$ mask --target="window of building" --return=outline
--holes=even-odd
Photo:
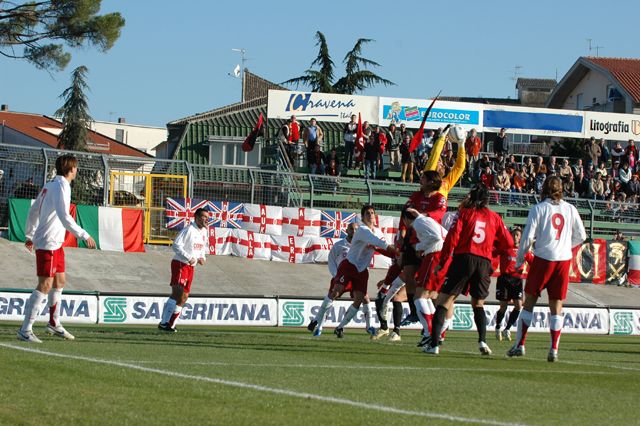
[[[583,95],[584,94],[580,93],[576,95],[576,108],[577,110],[581,110],[584,108],[584,104]]]

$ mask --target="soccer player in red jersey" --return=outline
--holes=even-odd
[[[491,263],[494,244],[500,252],[508,251],[513,245],[513,241],[500,216],[488,208],[489,192],[486,188],[477,186],[470,191],[469,198],[462,203],[458,213],[458,217],[447,235],[440,256],[439,264],[433,271],[437,274],[451,258],[445,281],[436,302],[437,307],[434,316],[430,344],[424,348],[424,352],[434,354],[439,353],[439,337],[447,313],[452,307],[457,296],[467,292],[471,294],[474,316],[479,338],[479,350],[482,355],[490,355],[491,351],[486,342],[486,315],[484,309],[484,301],[488,295],[492,270]]]
[[[507,353],[509,357],[525,355],[526,334],[532,320],[534,307],[543,289],[547,290],[549,300],[551,345],[548,356],[548,362],[555,362],[558,358],[558,346],[563,323],[562,306],[568,290],[570,264],[573,256],[572,248],[582,243],[587,238],[583,223],[576,208],[563,200],[563,191],[562,180],[556,176],[550,176],[544,181],[541,196],[542,201],[530,209],[516,261],[516,269],[521,269],[526,256],[533,244],[534,256],[525,286],[525,298],[523,310],[519,316],[516,343]]]
[[[62,326],[59,319],[60,305],[63,289],[66,283],[64,250],[62,246],[65,240],[65,234],[67,230],[77,238],[85,241],[88,248],[96,248],[96,244],[92,237],[78,225],[69,213],[71,194],[70,184],[76,177],[78,169],[78,159],[69,153],[57,158],[55,163],[56,177],[45,184],[30,209],[25,228],[25,247],[31,252],[35,247],[38,281],[38,285],[29,298],[25,308],[25,317],[21,328],[17,334],[19,340],[34,343],[43,343],[33,332],[32,328],[43,300],[48,296],[49,322],[46,327],[47,333],[72,341],[75,337]]]
[[[204,265],[205,261],[205,255],[208,250],[208,233],[207,224],[209,217],[208,211],[201,208],[196,210],[193,223],[183,228],[173,242],[173,248],[175,255],[171,263],[171,283],[172,293],[164,307],[158,328],[163,331],[176,332],[175,324],[181,312],[182,307],[187,300],[190,292],[194,274],[194,268],[195,264]]]

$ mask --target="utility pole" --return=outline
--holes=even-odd
[[[516,85],[518,77],[521,75],[521,71],[523,67],[524,66],[516,65],[514,66],[513,77],[510,78],[514,81],[514,85]],[[519,98],[518,97],[517,87],[515,87],[515,99]]]
[[[244,89],[244,79],[245,61],[245,57],[246,49],[242,48],[233,48],[230,50],[237,52],[239,52],[241,56],[241,67],[240,71],[241,87],[241,102],[244,102],[245,98]]]

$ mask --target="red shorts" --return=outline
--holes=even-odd
[[[348,282],[343,288],[342,292],[338,295],[338,297],[342,296],[343,293],[349,292],[352,299],[353,297],[353,287],[351,282]],[[336,278],[337,277],[335,277],[331,279],[331,281],[329,291],[329,293],[332,293],[336,286],[340,284]]]
[[[437,275],[432,272],[436,265],[438,265],[440,258],[440,252],[438,251],[423,256],[420,266],[417,272],[417,286],[426,290],[439,292],[444,280],[444,274],[442,269]]]
[[[402,271],[402,268],[398,263],[394,261],[389,268],[386,275],[384,280],[385,284],[390,285],[392,284],[395,279],[399,276]]]
[[[565,300],[567,293],[569,281],[569,276],[571,260],[561,261],[550,261],[537,257],[533,258],[528,275],[525,288],[525,293],[537,296],[539,297],[543,289],[547,289],[548,298],[552,300]]]
[[[65,255],[64,250],[61,246],[58,250],[36,250],[36,255],[37,277],[54,277],[56,273],[65,273]]]
[[[366,268],[361,272],[358,272],[357,268],[346,259],[340,263],[335,279],[337,280],[337,282],[345,286],[351,284],[354,292],[357,291],[367,294],[368,280],[369,274]]]
[[[171,277],[170,286],[177,285],[182,286],[186,293],[190,293],[191,286],[194,274],[194,268],[192,265],[186,264],[177,260],[172,260],[171,265]]]

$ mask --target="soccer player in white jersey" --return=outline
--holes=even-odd
[[[190,292],[194,274],[194,268],[195,264],[205,265],[205,258],[208,248],[208,232],[207,225],[209,214],[205,209],[196,209],[193,223],[183,228],[174,240],[172,247],[175,253],[171,263],[171,283],[172,293],[164,307],[158,328],[163,331],[176,332],[175,324],[181,312],[182,307],[187,300]]]
[[[436,298],[444,277],[442,273],[434,273],[435,266],[439,263],[440,253],[442,249],[447,232],[437,221],[430,217],[422,215],[416,210],[412,208],[404,208],[401,214],[405,224],[414,230],[419,241],[415,246],[415,250],[421,260],[416,279],[416,294],[414,300],[419,321],[423,327],[423,334],[418,346],[422,347],[430,341],[433,315],[436,311],[431,298]]]
[[[524,305],[518,319],[516,344],[506,353],[510,357],[524,355],[526,334],[532,320],[533,309],[543,289],[547,290],[551,315],[550,320],[551,347],[548,356],[548,362],[557,362],[558,346],[563,323],[562,306],[568,290],[570,264],[572,257],[572,248],[580,244],[587,238],[583,223],[576,208],[563,200],[563,190],[561,178],[552,175],[544,181],[541,197],[542,201],[534,206],[529,213],[516,260],[516,270],[521,270],[526,255],[534,244],[534,256],[526,282]]]
[[[347,291],[353,293],[353,289],[350,282],[345,285],[338,282],[336,278],[338,267],[347,256],[355,230],[358,228],[358,224],[354,222],[349,224],[346,229],[347,237],[336,242],[332,247],[328,256],[328,268],[332,277],[329,290],[313,320],[308,324],[307,329],[312,332],[314,337],[319,337],[322,333],[323,324],[326,318],[326,313],[332,305],[334,300],[340,297]],[[366,331],[373,336],[375,330],[371,325],[371,318],[370,301],[367,294],[361,307],[361,309],[364,315]]]
[[[38,285],[29,298],[25,310],[25,317],[21,328],[17,334],[19,340],[35,343],[42,342],[33,332],[32,327],[44,298],[48,295],[49,321],[46,327],[47,333],[69,340],[75,339],[61,324],[59,318],[61,296],[66,282],[65,269],[64,243],[66,230],[70,231],[76,238],[84,240],[88,248],[96,248],[95,242],[87,232],[77,225],[73,217],[69,214],[71,194],[70,183],[77,177],[78,161],[74,155],[66,154],[56,158],[56,177],[44,185],[29,212],[25,229],[25,246],[29,251],[36,250]]]
[[[344,328],[358,312],[360,306],[367,295],[369,273],[368,269],[377,248],[394,256],[396,251],[395,246],[387,244],[380,229],[374,226],[375,216],[375,209],[369,205],[364,205],[361,210],[361,219],[362,223],[355,232],[351,243],[351,247],[345,260],[340,263],[336,277],[338,283],[345,285],[351,282],[354,293],[354,302],[348,309],[343,318],[334,332],[338,338],[343,338]]]

